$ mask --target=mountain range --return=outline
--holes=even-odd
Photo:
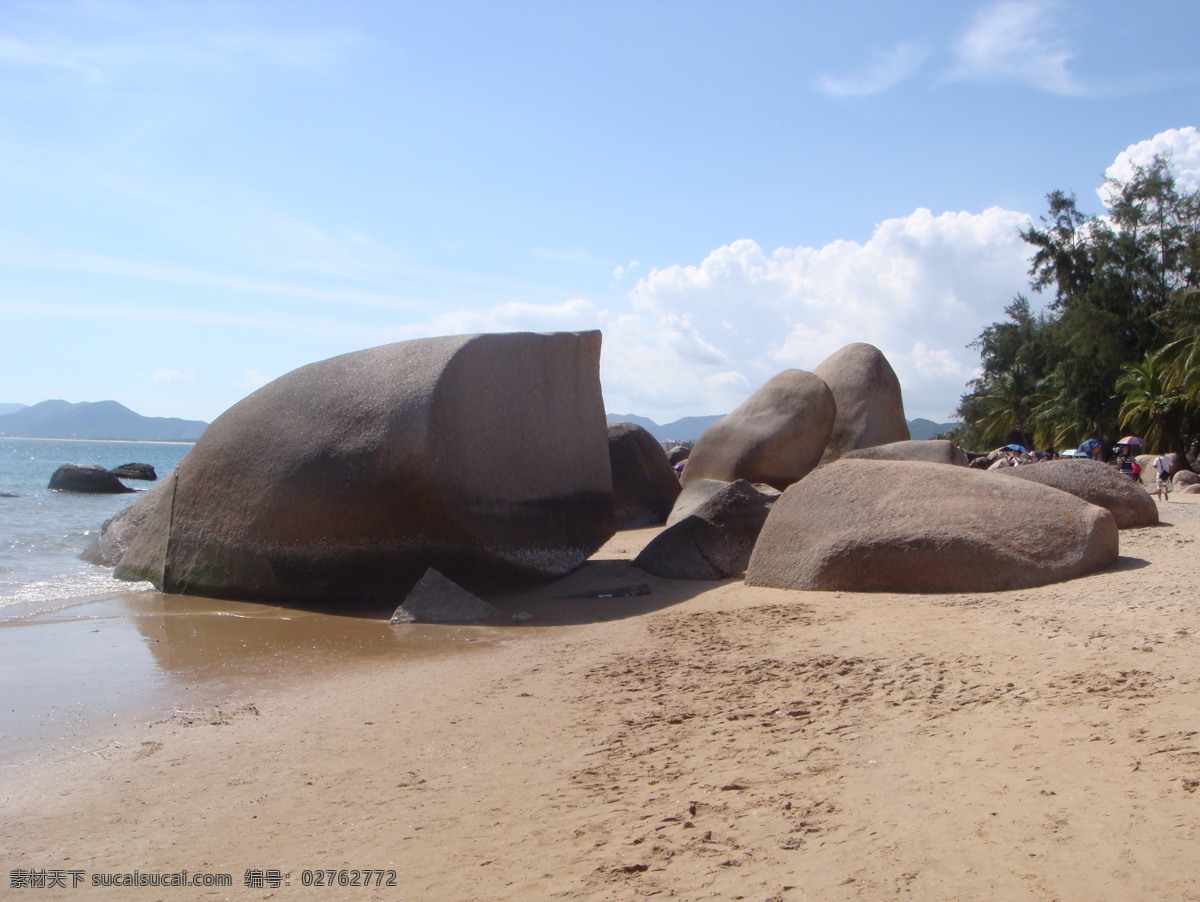
[[[704,430],[724,416],[722,415],[687,417],[662,425],[648,418],[632,414],[610,414],[607,417],[608,422],[628,422],[641,426],[661,442],[674,441],[685,442],[697,440]],[[908,421],[911,438],[915,440],[926,440],[945,433],[958,424],[954,423],[945,423],[939,424],[923,418]]]
[[[109,440],[118,441],[171,441],[194,442],[209,424],[203,422],[175,418],[145,417],[114,401],[70,403],[62,400],[49,400],[31,406],[0,402],[0,437]],[[648,418],[633,414],[607,414],[608,422],[629,422],[643,427],[660,441],[693,442],[723,415],[685,417],[662,425]],[[926,419],[919,418],[908,422],[912,439],[928,439],[948,431],[957,424],[951,423],[938,424]]]
[[[70,403],[63,400],[49,400],[30,406],[15,404],[0,404],[0,437],[107,440],[118,441],[153,441],[194,442],[207,427],[208,423],[175,418],[145,417],[114,401]]]

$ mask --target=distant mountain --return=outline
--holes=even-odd
[[[623,415],[607,414],[607,422],[629,422],[643,427],[660,441],[674,440],[682,442],[697,440],[703,431],[724,415],[718,415],[682,418],[662,426],[650,419],[632,414]]]
[[[960,424],[951,422],[939,424],[924,418],[908,421],[910,435],[913,440],[928,440],[937,435],[945,434]]]
[[[195,441],[207,427],[207,423],[176,418],[144,417],[114,401],[71,403],[61,400],[49,400],[32,406],[8,405],[19,407],[13,412],[0,414],[0,436],[35,438],[110,440],[118,441]]]
[[[27,405],[16,403],[0,403],[0,416],[1,416],[18,411],[27,407]]]
[[[629,422],[643,427],[660,441],[674,440],[681,441],[695,441],[703,431],[724,415],[696,417],[686,417],[661,426],[649,418],[631,414],[607,414],[607,422]],[[908,422],[911,438],[915,440],[929,439],[936,435],[945,433],[958,424],[954,423],[938,424],[926,419],[920,418]]]

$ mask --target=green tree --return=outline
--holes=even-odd
[[[1143,360],[1126,364],[1116,386],[1123,398],[1119,413],[1121,426],[1141,435],[1152,448],[1171,450],[1183,455],[1185,450],[1177,425],[1180,412],[1186,400],[1184,394],[1176,389],[1169,375],[1169,368],[1164,362],[1165,348],[1145,355]]]

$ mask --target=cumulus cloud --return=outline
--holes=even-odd
[[[949,74],[950,79],[993,79],[1016,80],[1056,94],[1068,95],[1084,93],[1068,66],[1074,54],[1052,36],[1055,23],[1053,15],[1054,3],[1043,0],[1004,0],[981,11],[955,47],[956,64]]]
[[[253,391],[267,384],[272,379],[259,370],[247,368],[242,370],[241,376],[230,384],[234,387]]]
[[[826,74],[819,77],[816,83],[818,90],[832,97],[854,97],[874,95],[885,91],[908,78],[918,70],[928,56],[928,52],[917,44],[904,43],[878,55],[861,70],[852,74],[840,76]]]
[[[1119,154],[1105,172],[1105,176],[1124,182],[1133,178],[1135,166],[1146,166],[1152,163],[1155,156],[1161,155],[1169,159],[1179,188],[1186,191],[1200,190],[1200,133],[1194,125],[1182,128],[1166,130],[1150,139],[1133,144]],[[1100,198],[1107,206],[1111,203],[1107,186],[1101,186],[1097,191]]]
[[[937,215],[926,209],[881,223],[866,243],[840,241],[818,248],[781,248],[768,254],[753,240],[740,240],[715,250],[699,263],[652,270],[631,292],[632,312],[606,320],[604,378],[609,407],[665,418],[689,414],[727,412],[776,372],[785,368],[811,369],[843,345],[861,340],[879,346],[897,371],[904,391],[909,417],[948,418],[979,362],[968,345],[1027,284],[1028,248],[1018,234],[1030,221],[1026,214],[993,207],[981,213],[950,212]]]
[[[485,332],[542,331],[572,331],[597,327],[598,315],[593,305],[585,299],[571,299],[559,304],[536,304],[512,302],[480,310],[464,310],[448,311],[426,322],[402,326],[392,331],[392,340],[441,335],[470,334]]]

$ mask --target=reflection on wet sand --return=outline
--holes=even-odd
[[[97,599],[64,610],[0,622],[0,685],[6,686],[6,697],[0,707],[0,760],[43,750],[102,723],[114,726],[133,720],[143,720],[215,697],[248,698],[325,669],[368,658],[410,664],[434,655],[463,652],[486,643],[498,633],[485,627],[410,626],[398,631],[382,620],[282,608],[272,606],[136,591]]]

